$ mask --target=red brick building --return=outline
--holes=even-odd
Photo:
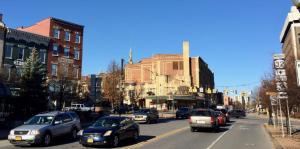
[[[32,26],[16,28],[20,30],[33,33],[45,36],[52,38],[51,39],[49,46],[47,62],[47,76],[56,78],[62,75],[73,80],[80,80],[81,77],[82,65],[83,37],[84,26],[73,23],[55,18],[51,17],[38,22]]]

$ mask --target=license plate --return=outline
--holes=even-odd
[[[21,141],[22,139],[22,137],[20,136],[16,136],[15,139],[17,141]]]
[[[198,119],[197,123],[200,124],[205,124],[205,121],[199,121]]]
[[[88,138],[87,141],[87,143],[93,143],[94,142],[92,138]]]

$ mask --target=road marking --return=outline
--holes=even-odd
[[[223,135],[220,135],[214,142],[213,141],[211,145],[207,147],[207,149],[211,149],[224,135],[228,132],[229,132],[230,129],[231,130],[235,124],[234,124],[226,131],[221,134]]]
[[[190,127],[188,126],[186,127],[180,128],[169,132],[158,136],[152,139],[148,140],[146,140],[137,144],[127,147],[121,148],[124,149],[135,149],[143,146],[150,143],[160,140],[167,137],[175,134],[188,129]]]

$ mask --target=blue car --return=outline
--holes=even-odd
[[[115,147],[119,146],[120,141],[127,139],[132,139],[136,141],[139,137],[139,125],[129,118],[127,117],[122,117],[110,116],[106,117],[103,117],[99,119],[92,125],[86,129],[80,131],[78,134],[80,137],[78,142],[84,146],[92,146],[105,145],[109,145]]]

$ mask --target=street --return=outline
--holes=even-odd
[[[265,149],[274,148],[270,138],[263,128],[263,124],[267,122],[267,120],[263,118],[259,118],[255,115],[251,114],[243,119],[231,119],[231,121],[226,127],[222,127],[218,133],[204,130],[202,130],[199,132],[191,132],[187,120],[163,119],[162,118],[158,124],[140,124],[141,135],[138,143],[130,141],[122,143],[120,148],[132,148],[151,149],[155,148],[174,149],[180,149],[184,148],[193,149],[210,149],[233,148],[246,148]],[[49,149],[60,148],[85,148],[77,142],[70,141],[66,141],[64,137],[54,142],[56,143],[51,146],[45,148]],[[12,145],[6,140],[0,142],[0,149],[11,149],[20,148]],[[29,149],[32,148],[40,148],[38,147],[25,147]]]

